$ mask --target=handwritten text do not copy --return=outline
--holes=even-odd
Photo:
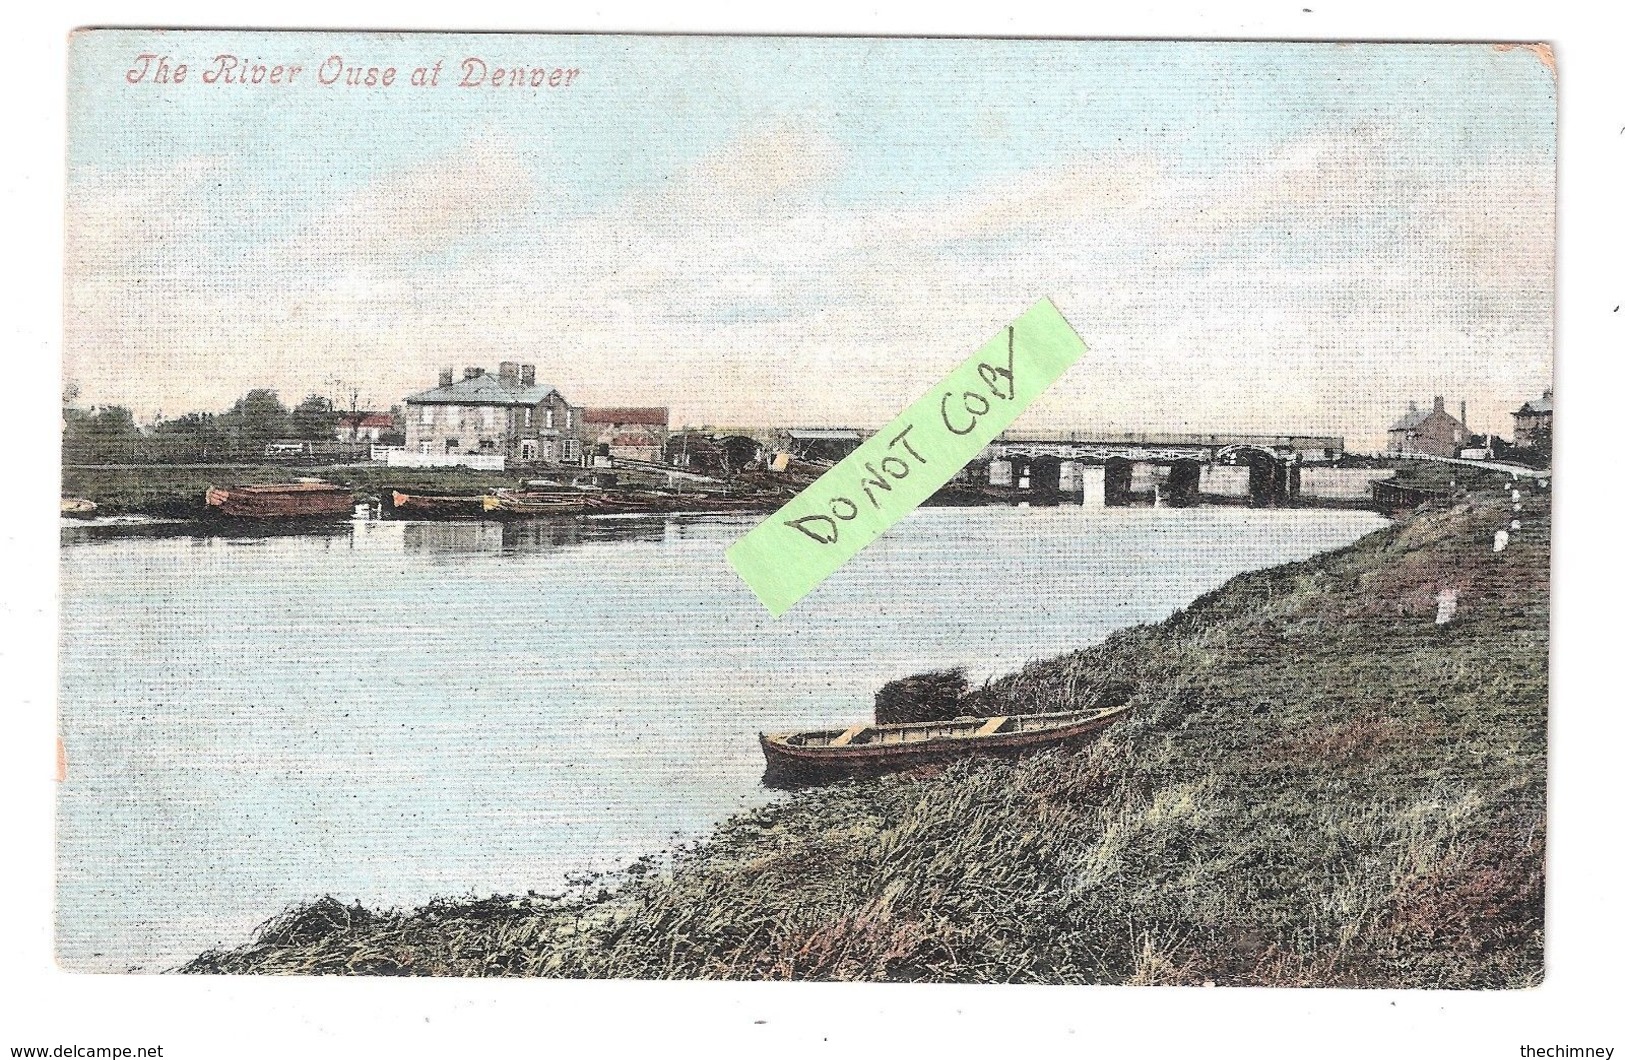
[[[1006,328],[1007,354],[1001,365],[978,361],[976,371],[986,385],[984,389],[945,390],[938,405],[938,417],[925,430],[942,429],[956,436],[966,436],[976,429],[982,416],[994,410],[997,404],[1016,400],[1015,325]],[[906,479],[915,467],[922,467],[930,462],[909,440],[917,424],[910,422],[889,437],[886,454],[877,461],[865,461],[857,471],[856,488],[846,492],[864,497],[871,508],[879,510],[885,506],[885,495],[893,492],[893,483]],[[832,494],[828,500],[829,515],[813,514],[785,520],[785,524],[824,546],[838,543],[840,523],[854,521],[862,509],[856,501],[844,494]]]
[[[779,615],[914,508],[926,500],[975,457],[1084,352],[1084,345],[1051,302],[1041,300],[875,435],[728,549],[727,558],[772,614]]]

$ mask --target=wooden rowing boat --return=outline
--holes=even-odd
[[[95,502],[88,499],[64,497],[60,501],[60,516],[88,518],[94,516],[99,506]]]
[[[392,490],[390,494],[392,505],[392,512],[412,517],[429,518],[467,518],[482,516],[485,511],[483,495],[464,495],[413,493]]]
[[[889,725],[856,724],[847,728],[759,735],[767,766],[766,782],[771,786],[800,786],[843,777],[880,773],[982,753],[1013,754],[1045,747],[1083,743],[1095,739],[1103,729],[1127,716],[1131,707],[1123,705],[1067,712],[1015,715],[936,722]]]
[[[352,515],[354,508],[354,496],[352,490],[322,482],[297,482],[275,484],[208,488],[205,499],[208,506],[218,514],[233,518],[260,519],[288,519],[333,518]]]
[[[593,496],[593,506],[596,511],[607,514],[647,514],[677,511],[679,498],[675,495],[652,492],[628,491],[606,491]]]
[[[564,515],[585,512],[590,506],[590,501],[586,496],[579,494],[499,490],[480,499],[485,514],[506,515]]]

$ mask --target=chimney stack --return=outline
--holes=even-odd
[[[439,377],[439,387],[447,387],[452,386],[454,370],[450,367],[445,367],[440,370]]]
[[[522,364],[520,367],[520,381],[522,386],[527,387],[534,387],[536,378],[535,366],[531,364]]]
[[[1464,399],[1460,404],[1460,422],[1463,428],[1465,429],[1467,425],[1467,407]]]
[[[464,380],[474,379],[484,375],[484,369],[479,367],[469,366],[464,368]]]
[[[1438,412],[1441,413],[1445,411],[1444,397],[1436,395],[1434,405],[1434,412]]]
[[[502,384],[509,386],[519,385],[519,365],[515,362],[504,361],[499,363],[499,379]]]

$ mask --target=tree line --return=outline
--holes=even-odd
[[[222,412],[191,412],[141,427],[128,407],[114,405],[83,408],[77,405],[77,389],[71,386],[63,394],[63,443],[65,459],[75,463],[124,462],[146,450],[159,460],[171,455],[241,457],[263,453],[265,444],[276,441],[335,442],[337,422],[343,413],[325,396],[311,393],[291,409],[284,405],[275,389],[253,388]]]

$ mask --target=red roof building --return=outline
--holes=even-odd
[[[368,441],[377,442],[383,434],[392,432],[395,427],[394,419],[388,412],[346,412],[338,415],[335,427],[337,441],[345,442]]]
[[[659,462],[662,458],[665,442],[669,432],[669,409],[665,407],[608,407],[604,408],[588,408],[583,411],[583,433],[589,449],[596,458]]]

